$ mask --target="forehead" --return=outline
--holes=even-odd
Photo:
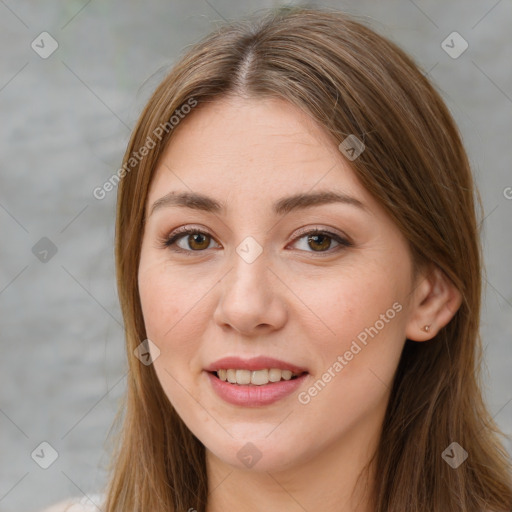
[[[279,99],[246,99],[234,97],[213,101],[196,107],[175,129],[168,145],[158,163],[150,192],[149,201],[155,200],[172,189],[199,192],[224,198],[237,196],[259,198],[266,201],[272,197],[282,197],[284,192],[289,194],[326,189],[355,196],[363,202],[369,203],[373,200],[359,182],[349,163],[339,151],[336,142],[324,129],[306,114],[290,103]]]

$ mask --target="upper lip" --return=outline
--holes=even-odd
[[[300,374],[306,372],[306,369],[285,361],[279,360],[271,357],[261,356],[245,359],[234,356],[229,356],[217,360],[206,367],[205,370],[210,372],[214,372],[220,369],[235,369],[258,370],[274,368],[284,370],[290,370],[294,373]]]

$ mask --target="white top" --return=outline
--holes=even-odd
[[[41,511],[42,512],[100,512],[105,498],[105,494],[90,494],[87,496],[70,498],[53,505]]]

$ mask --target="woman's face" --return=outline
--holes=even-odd
[[[411,314],[408,303],[414,289],[408,245],[395,225],[357,180],[348,160],[322,129],[292,105],[279,99],[253,100],[230,98],[197,107],[177,128],[159,163],[149,193],[138,280],[147,336],[159,349],[153,353],[155,370],[165,393],[186,425],[216,459],[236,467],[263,470],[286,469],[360,440],[366,446],[379,432]],[[333,201],[333,196],[312,197],[323,192],[351,199]],[[193,234],[181,234],[172,241],[177,229],[190,228]]]

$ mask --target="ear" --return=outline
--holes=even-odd
[[[410,312],[406,330],[406,337],[411,340],[420,342],[432,339],[443,327],[449,323],[459,308],[462,302],[461,294],[449,278],[437,266],[432,265],[419,277],[410,302]],[[425,325],[429,326],[428,333],[424,329]]]

